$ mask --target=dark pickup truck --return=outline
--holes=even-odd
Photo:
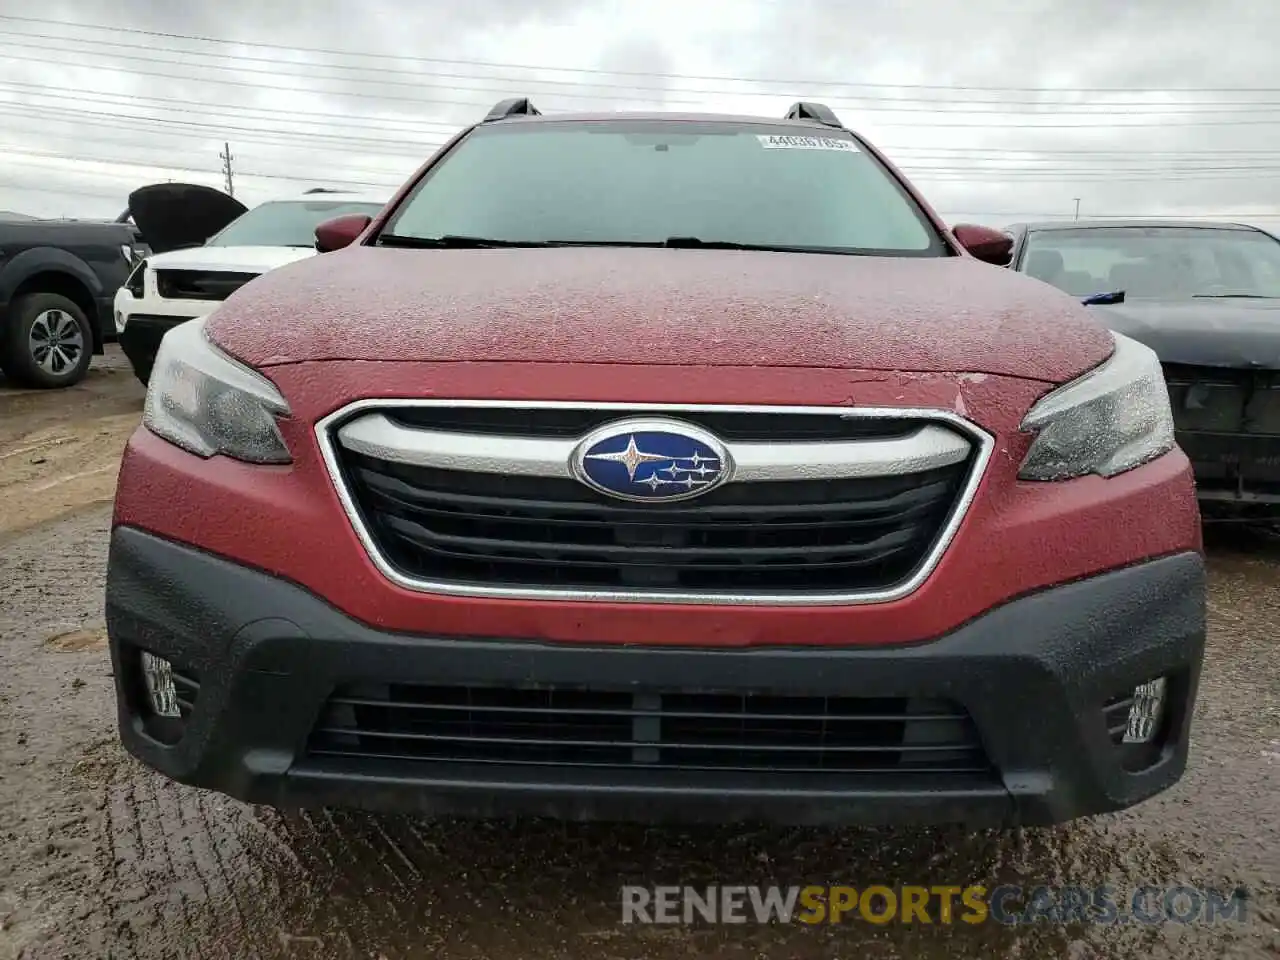
[[[118,222],[0,218],[0,370],[10,382],[36,388],[63,388],[79,382],[87,373],[93,354],[102,354],[105,342],[114,338],[113,295],[126,278],[136,259],[148,252],[136,228],[123,214]]]

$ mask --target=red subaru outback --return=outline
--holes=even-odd
[[[175,780],[276,806],[342,805],[481,815],[846,822],[1046,823],[1124,807],[1171,786],[1183,773],[1204,637],[1204,578],[1197,507],[1187,458],[1175,446],[1162,370],[1150,349],[1095,325],[1072,297],[1003,268],[1009,241],[981,228],[948,229],[885,158],[820,105],[797,104],[783,120],[715,115],[541,115],[525,101],[507,101],[438,151],[377,218],[342,218],[317,231],[323,255],[272,272],[242,288],[209,317],[167,334],[118,481],[106,598],[122,738],[129,751]]]

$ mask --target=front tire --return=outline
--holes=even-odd
[[[11,303],[8,317],[0,334],[0,367],[8,378],[20,385],[42,389],[68,388],[84,379],[92,361],[93,337],[91,325],[85,313],[69,298],[54,293],[33,293],[19,297]]]

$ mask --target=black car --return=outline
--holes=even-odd
[[[1114,330],[1149,345],[1161,359],[1174,411],[1177,441],[1193,462],[1202,508],[1206,518],[1280,518],[1280,240],[1263,230],[1242,224],[1175,220],[1106,220],[1015,224],[1005,229],[1015,239],[1010,266],[1079,298],[1111,293],[1122,302],[1096,306],[1098,319]]]
[[[10,381],[29,387],[60,388],[79,382],[87,373],[93,354],[102,354],[105,342],[114,338],[112,298],[138,259],[149,252],[142,237],[124,213],[118,221],[45,220],[32,218],[0,219],[0,369]]]

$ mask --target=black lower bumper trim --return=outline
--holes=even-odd
[[[142,314],[132,314],[117,338],[121,349],[128,359],[138,379],[147,384],[163,337],[173,327],[189,321],[191,317]]]
[[[1204,570],[1199,554],[1170,556],[1021,598],[928,643],[876,648],[707,649],[618,647],[392,634],[356,622],[296,585],[134,529],[117,527],[111,538],[106,613],[117,682],[121,736],[130,752],[172,778],[254,802],[285,806],[335,805],[473,815],[527,814],[576,819],[765,820],[798,823],[961,822],[992,825],[1047,823],[1127,807],[1171,786],[1183,772],[1204,641]],[[377,728],[403,746],[378,753],[356,736],[352,750],[315,749],[316,738],[351,734],[330,715],[335,701],[361,703],[351,690],[393,686],[402,700],[417,688],[516,690],[630,691],[640,696],[704,695],[853,701],[950,703],[971,723],[983,763],[918,768],[898,762],[825,769],[820,765],[670,769],[638,762],[517,762],[508,755],[404,750],[403,744],[439,738],[440,726],[422,726],[420,702],[397,702],[401,718]],[[1105,706],[1149,679],[1168,679],[1167,713],[1159,738],[1149,746],[1114,743]],[[195,692],[182,720],[165,725],[150,717],[137,663],[140,649],[168,658]],[[833,741],[827,729],[823,748],[866,749],[857,738]],[[475,712],[465,733],[446,738],[476,747]],[[703,726],[682,736],[711,736]],[[884,740],[878,758],[893,754]]]

